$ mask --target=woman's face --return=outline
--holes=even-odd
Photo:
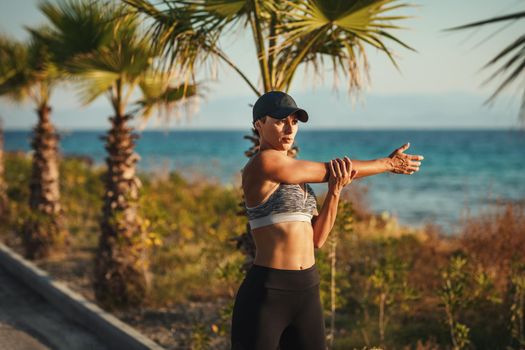
[[[298,128],[299,121],[295,115],[296,114],[290,114],[287,118],[281,119],[277,119],[267,116],[265,123],[261,120],[258,121],[259,127],[257,128],[259,133],[261,142],[261,148],[272,148],[277,150],[286,151],[292,147]]]

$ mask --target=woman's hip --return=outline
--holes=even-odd
[[[305,270],[294,270],[278,269],[260,265],[252,264],[245,277],[242,283],[248,287],[255,288],[267,288],[279,290],[296,291],[307,290],[320,283],[320,276],[316,264]]]

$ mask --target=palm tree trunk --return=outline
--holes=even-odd
[[[3,219],[7,218],[8,212],[7,184],[5,180],[4,161],[4,142],[3,125],[3,121],[0,117],[0,219]]]
[[[51,122],[49,117],[51,110],[50,106],[44,105],[37,110],[38,116],[38,122],[33,131],[34,135],[31,144],[33,151],[32,171],[30,181],[30,196],[29,200],[30,214],[24,226],[23,237],[26,257],[30,259],[37,259],[60,253],[66,245],[68,236],[64,229],[63,212],[60,203],[58,157],[58,144],[59,136]]]
[[[95,262],[95,274],[94,287],[97,300],[108,309],[140,305],[144,300],[150,287],[145,231],[140,217],[137,212],[138,208],[139,192],[141,185],[140,181],[136,175],[136,163],[140,158],[134,151],[134,139],[139,138],[126,123],[133,116],[125,115],[118,115],[110,118],[111,128],[104,138],[108,155],[106,159],[107,169],[105,176],[105,191],[101,227],[101,234]]]

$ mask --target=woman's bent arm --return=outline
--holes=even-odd
[[[330,232],[334,225],[337,213],[338,203],[340,195],[332,191],[328,191],[322,207],[320,211],[318,216],[316,216],[312,223],[313,229],[313,234],[314,248],[318,249],[322,247],[327,239]]]
[[[313,230],[313,241],[315,249],[323,246],[335,222],[337,211],[338,203],[341,191],[345,186],[351,183],[358,173],[353,167],[352,161],[348,157],[344,157],[343,161],[339,159],[330,161],[329,164],[330,174],[328,184],[328,191],[320,213],[312,222]]]

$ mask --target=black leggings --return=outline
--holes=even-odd
[[[325,333],[325,327],[319,291],[319,273],[315,264],[306,270],[292,270],[278,269],[252,264],[237,293],[234,305],[231,326],[231,338],[232,350],[286,350],[290,349],[303,350],[326,350]]]

